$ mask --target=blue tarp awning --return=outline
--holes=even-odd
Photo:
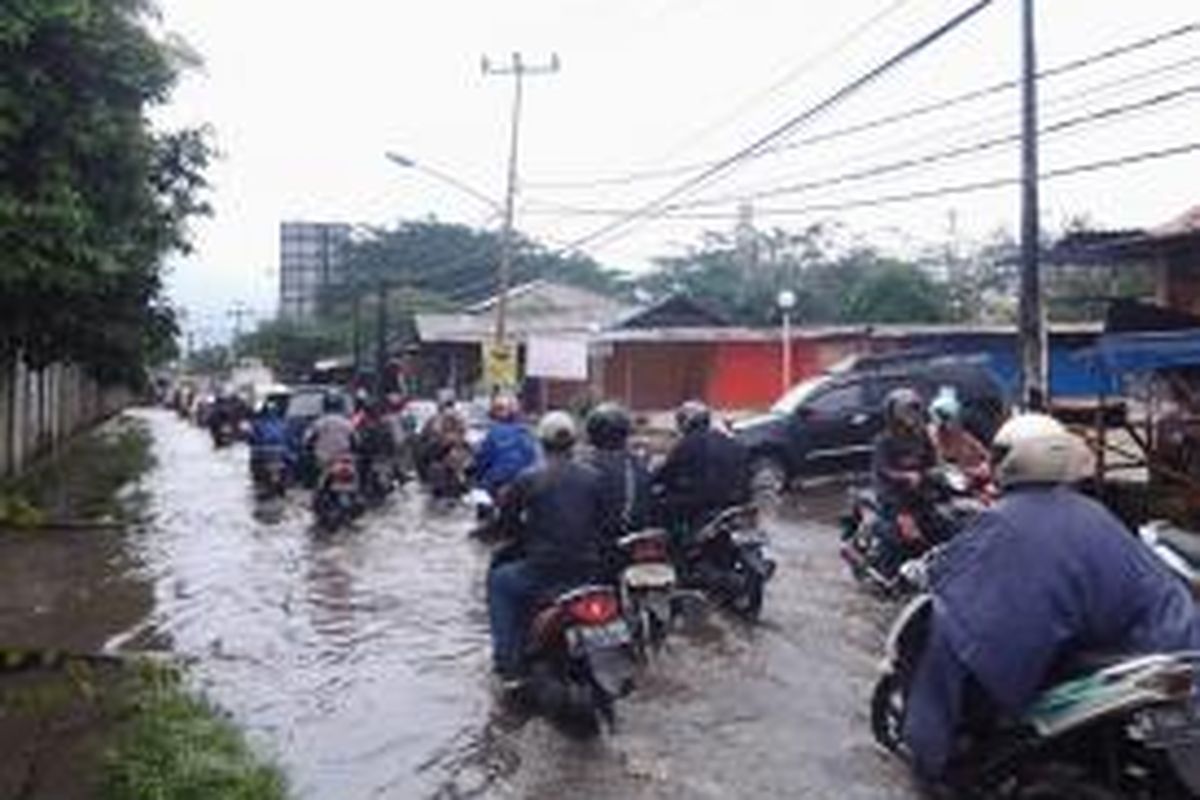
[[[1113,374],[1148,372],[1162,369],[1193,366],[1200,366],[1200,328],[1193,329],[1151,332],[1108,334],[1099,337],[1095,346],[1078,352],[1077,357],[1089,363],[1092,368],[1098,371]]]

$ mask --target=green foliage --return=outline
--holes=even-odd
[[[779,316],[775,298],[782,289],[791,289],[798,299],[792,316],[800,324],[919,322],[939,322],[949,320],[948,304],[949,290],[917,264],[884,257],[870,247],[839,248],[830,228],[817,225],[799,232],[774,231],[733,237],[710,233],[705,235],[702,245],[681,256],[658,259],[655,271],[637,281],[640,287],[658,295],[683,290],[712,306],[736,323],[748,325],[773,324]]]
[[[288,320],[274,320],[261,323],[257,330],[240,338],[237,343],[237,351],[244,356],[256,356],[272,369],[281,380],[290,381],[303,380],[317,360],[344,354],[352,347],[352,334],[349,325],[324,322],[300,322]]]
[[[458,304],[481,300],[496,292],[501,240],[498,233],[430,220],[406,221],[390,229],[374,229],[364,238],[352,244],[347,256],[352,280],[328,290],[322,300],[323,316],[344,321],[350,317],[351,298],[357,293],[365,298],[381,281],[401,291],[402,303],[389,305],[404,319],[419,311],[444,310]],[[560,255],[526,238],[517,235],[513,251],[512,285],[539,278],[547,278],[603,292],[617,293],[622,288],[621,275],[581,255]]]
[[[192,373],[219,376],[227,374],[232,366],[232,358],[229,348],[224,345],[213,345],[196,349],[187,355],[187,370]]]
[[[248,746],[241,732],[212,705],[186,693],[174,679],[147,679],[135,696],[131,718],[105,761],[101,792],[102,800],[284,800],[287,794],[285,781],[278,769],[257,759]]]
[[[161,261],[166,252],[187,249],[186,220],[208,210],[200,198],[210,151],[204,131],[155,132],[148,123],[147,110],[167,99],[180,67],[191,58],[180,47],[155,40],[143,23],[150,6],[141,0],[10,0],[0,7],[0,222],[0,359],[20,352],[35,367],[61,358],[89,365],[102,379],[129,380],[138,376],[145,360],[169,356],[176,328],[173,313],[163,300]]]

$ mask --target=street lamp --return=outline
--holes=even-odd
[[[790,390],[792,383],[791,374],[792,370],[791,357],[791,311],[796,303],[796,297],[793,291],[785,289],[779,292],[776,299],[782,316],[781,345],[782,351],[782,370],[783,392],[785,393]]]
[[[449,174],[392,151],[385,152],[385,157],[395,165],[402,168],[416,170],[450,185],[486,205],[494,212],[503,212],[503,205],[485,193],[460,180]]]

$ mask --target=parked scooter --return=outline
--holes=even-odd
[[[1078,798],[1082,800],[1185,798],[1200,794],[1200,722],[1195,703],[1200,653],[1162,653],[1142,656],[1084,656],[1071,662],[1020,719],[990,720],[965,733],[966,753],[952,765],[949,783],[956,796],[978,800],[1030,800],[1046,798]],[[911,600],[894,623],[888,637],[882,672],[871,698],[872,732],[879,745],[907,759],[902,733],[908,693],[928,636],[933,606],[931,595],[923,594]]]
[[[757,620],[761,613],[766,585],[775,572],[776,563],[769,557],[767,535],[758,525],[758,511],[754,505],[743,505],[725,509],[677,546],[676,561],[682,588],[703,590],[712,599],[750,621]]]
[[[346,456],[335,460],[325,472],[313,497],[313,509],[320,527],[326,531],[333,532],[363,512],[358,475],[353,457]]]
[[[943,465],[930,472],[922,487],[923,520],[930,530],[923,530],[912,512],[904,511],[894,520],[887,520],[874,492],[868,489],[851,489],[849,513],[842,518],[842,538],[840,553],[855,580],[886,596],[895,596],[911,589],[903,580],[897,568],[903,563],[920,557],[933,546],[948,541],[964,529],[990,502],[991,491],[987,486],[974,485],[965,473],[951,465]]]
[[[623,611],[633,631],[636,651],[643,661],[651,649],[657,651],[661,646],[669,630],[673,616],[673,601],[676,590],[676,571],[671,562],[668,531],[660,529],[650,529],[632,533],[618,540],[617,545],[623,564],[618,583]]]

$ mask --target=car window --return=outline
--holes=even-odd
[[[299,393],[292,396],[288,405],[286,413],[287,417],[312,417],[319,416],[322,412],[324,394],[319,392]]]
[[[863,408],[863,387],[861,383],[853,383],[832,388],[816,396],[806,403],[806,407],[815,413],[826,416],[848,413]]]

